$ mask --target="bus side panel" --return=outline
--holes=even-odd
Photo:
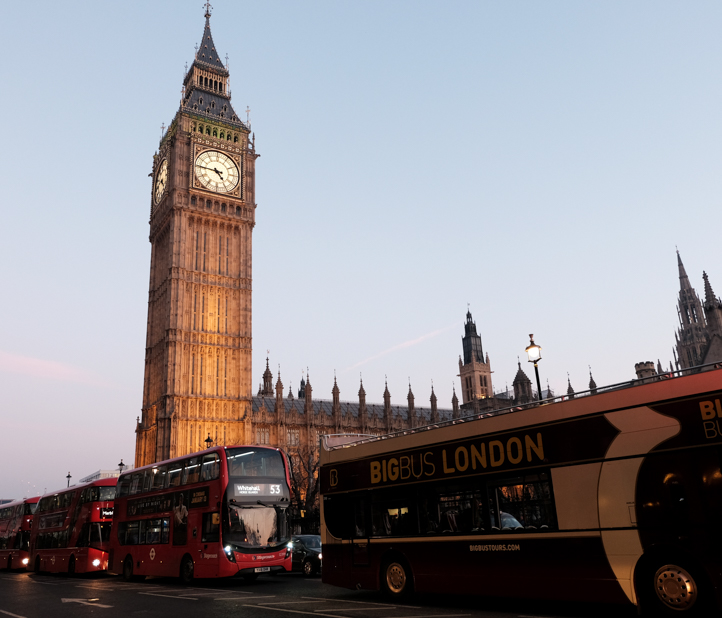
[[[472,541],[449,538],[403,543],[372,538],[370,566],[365,569],[357,567],[352,569],[351,588],[362,582],[362,587],[377,588],[381,569],[390,555],[402,555],[411,566],[416,589],[428,592],[445,592],[494,596],[508,596],[560,600],[597,601],[609,603],[628,603],[627,599],[609,566],[600,536],[578,537],[561,537],[551,534],[546,538],[525,538],[523,533],[501,537],[480,537]],[[324,545],[324,563],[328,551]]]

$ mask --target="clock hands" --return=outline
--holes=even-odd
[[[223,177],[222,172],[221,172],[215,168],[212,168],[200,165],[197,165],[197,166],[208,170],[213,171],[218,175],[221,180],[223,180]]]

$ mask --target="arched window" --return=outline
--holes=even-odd
[[[236,208],[236,215],[239,216],[241,215],[241,209],[238,205]]]
[[[239,136],[235,135],[233,140],[235,144],[236,143],[238,142],[238,137]]]
[[[202,86],[202,78],[203,80],[202,76],[199,75],[198,78],[198,84]]]
[[[220,139],[224,139],[225,138],[225,134],[222,130],[220,133]]]
[[[191,205],[195,206],[197,201],[196,196],[191,196]]]
[[[222,94],[224,91],[224,84],[221,82],[219,85],[219,89]]]
[[[212,205],[212,204],[211,200],[207,200],[206,203],[206,207],[210,209]]]
[[[213,84],[213,88],[216,92],[218,89],[218,82],[215,80],[214,80]]]
[[[198,130],[201,134],[203,133],[204,129],[203,130],[203,125],[199,125]]]
[[[206,133],[207,135],[211,135],[211,131],[210,127],[207,126],[206,129]]]
[[[213,137],[218,137],[217,129],[215,127],[213,130]]]
[[[231,135],[230,132],[227,136],[227,141],[231,141]]]
[[[204,78],[204,86],[208,87],[208,78]]]
[[[226,212],[226,205],[224,202],[221,206],[221,212],[224,213]]]

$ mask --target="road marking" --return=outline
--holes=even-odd
[[[315,612],[311,612],[299,610],[295,610],[269,606],[265,605],[253,605],[244,603],[243,607],[250,607],[264,609],[268,609],[272,611],[285,612],[290,613],[303,614],[313,616],[319,616]],[[348,618],[347,616],[343,616],[330,614],[322,614],[325,616],[332,618]]]
[[[277,595],[272,595],[268,596],[248,597],[240,598],[242,597],[229,597],[217,598],[213,599],[214,601],[231,600],[237,601],[254,600],[264,598],[275,598]]]
[[[304,599],[308,599],[328,601],[349,603],[358,604],[381,606],[394,609],[398,607],[397,605],[360,601],[340,599],[330,598],[306,597],[300,597]],[[404,605],[405,608],[422,609],[422,608],[418,606]]]
[[[191,597],[183,597],[175,595],[169,595],[156,593],[146,592],[140,592],[137,594],[143,595],[161,597],[178,599],[181,598],[187,600],[198,600],[197,598]]]
[[[359,608],[341,608],[319,609],[313,611],[318,612],[336,611],[338,610],[346,612],[351,611],[370,611],[377,610],[377,611],[389,609],[388,607],[363,607]],[[397,606],[392,606],[391,609],[397,609]]]
[[[88,599],[66,598],[62,598],[61,601],[63,603],[76,603],[95,607],[108,608],[112,608],[112,605],[106,605],[95,602],[99,599]]]
[[[14,618],[24,618],[26,617],[22,616],[3,610],[0,609],[0,613],[10,616]]]
[[[312,600],[307,601],[303,601],[293,600],[295,601],[282,602],[266,603],[263,605],[276,605],[291,604],[312,603],[318,603],[318,601]]]

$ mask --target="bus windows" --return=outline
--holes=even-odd
[[[141,492],[146,492],[150,491],[152,486],[154,474],[152,469],[146,469],[144,473],[142,488]]]
[[[171,464],[168,473],[168,487],[179,487],[181,483],[183,470],[183,462],[176,462],[178,463]]]
[[[367,538],[366,521],[366,501],[362,499],[355,500],[354,517],[355,523],[354,536],[357,538]]]
[[[502,480],[489,486],[490,510],[490,521],[492,529],[509,530],[521,528],[532,529],[557,529],[556,517],[549,478],[546,473],[531,475]]]
[[[427,534],[471,533],[485,531],[482,493],[479,489],[464,487],[445,487],[440,488],[441,494],[430,490],[420,496],[420,516],[421,532]]]
[[[336,538],[347,538],[348,519],[346,513],[346,497],[343,495],[330,495],[324,497],[323,501],[324,513],[324,521],[329,532]]]
[[[153,490],[162,489],[166,487],[167,473],[168,471],[166,466],[160,466],[158,467],[154,467],[151,471],[152,475],[151,488]]]
[[[285,469],[282,456],[279,452],[269,449],[265,449],[251,450],[247,448],[239,448],[235,449],[227,449],[227,460],[229,476],[234,477],[264,476],[266,477],[281,478],[285,478]]]
[[[204,455],[202,469],[202,481],[208,481],[213,480],[218,478],[220,469],[219,456],[217,453],[212,453]]]
[[[37,503],[25,503],[24,508],[24,515],[33,515],[35,512],[37,507]]]
[[[129,495],[137,494],[142,492],[143,472],[139,472],[132,475],[130,484]]]
[[[99,501],[113,501],[115,494],[115,487],[111,486],[103,486],[99,488]]]
[[[202,535],[201,540],[203,543],[218,542],[220,539],[220,518],[219,513],[216,512],[212,513],[204,513],[202,521]]]
[[[403,536],[416,534],[416,517],[413,511],[413,501],[405,498],[398,498],[388,492],[385,496],[380,496],[372,505],[372,536]]]
[[[186,465],[184,471],[182,484],[184,485],[198,482],[200,479],[200,474],[201,468],[200,457],[193,457],[186,461]]]
[[[116,493],[116,497],[124,497],[128,495],[130,490],[131,482],[131,475],[121,476],[117,486]]]

